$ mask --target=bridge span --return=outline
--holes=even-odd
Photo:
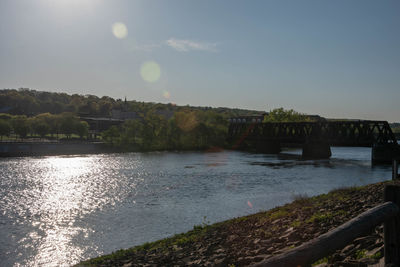
[[[230,123],[229,127],[228,138],[233,145],[233,149],[238,149],[247,150],[264,153],[279,153],[282,147],[288,144],[301,144],[303,148],[302,154],[304,158],[329,158],[331,154],[330,146],[337,146],[372,147],[372,151],[371,158],[373,162],[383,162],[390,161],[394,158],[400,156],[400,149],[395,136],[392,131],[387,121],[353,120],[325,120],[327,121],[309,122],[300,122],[234,123]]]

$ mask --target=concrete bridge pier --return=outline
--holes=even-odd
[[[382,163],[392,163],[393,158],[399,158],[400,156],[400,149],[399,145],[395,144],[375,144],[372,146],[371,159],[371,160],[373,164]]]
[[[302,157],[308,159],[326,159],[330,158],[332,154],[331,151],[330,146],[328,143],[322,142],[308,142],[303,144]]]
[[[279,141],[271,141],[261,140],[257,142],[255,149],[256,152],[268,154],[279,154],[281,151],[281,145]]]

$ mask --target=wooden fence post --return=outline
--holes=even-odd
[[[394,180],[400,178],[400,175],[398,174],[399,164],[399,159],[393,159],[392,170],[392,180]]]
[[[394,266],[400,266],[400,215],[397,215],[392,219],[385,221],[384,226],[384,248],[385,264],[391,264]],[[385,202],[390,201],[394,203],[400,207],[400,185],[386,185],[384,192],[384,198]]]
[[[333,254],[337,249],[341,249],[356,238],[369,233],[377,226],[388,220],[389,220],[396,216],[400,213],[399,207],[394,203],[389,201],[375,207],[363,213],[338,227],[291,250],[285,253],[271,257],[255,264],[251,267],[286,267],[309,266],[316,261],[322,258]]]

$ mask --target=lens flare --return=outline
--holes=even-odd
[[[163,90],[163,94],[164,98],[169,99],[170,97],[170,92],[169,92],[165,90],[164,92]]]
[[[180,112],[175,114],[175,120],[177,124],[178,127],[182,130],[186,132],[188,132],[192,130],[198,125],[198,121],[194,112],[190,112],[186,113],[184,112]]]
[[[128,33],[128,32],[127,28],[125,24],[120,22],[117,22],[112,25],[112,32],[115,37],[119,39],[123,39],[127,37]]]
[[[160,65],[153,61],[149,61],[144,63],[143,63],[140,70],[140,73],[144,81],[145,80],[147,82],[153,83],[158,81],[160,77],[161,74]]]

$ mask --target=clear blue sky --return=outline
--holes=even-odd
[[[180,0],[129,1],[75,0],[1,0],[0,5],[0,88],[28,87],[32,89],[73,93],[102,95],[146,101],[207,106],[221,106],[268,110],[278,107],[291,108],[301,112],[339,118],[376,119],[400,122],[400,1],[352,1],[344,0],[284,1]]]

